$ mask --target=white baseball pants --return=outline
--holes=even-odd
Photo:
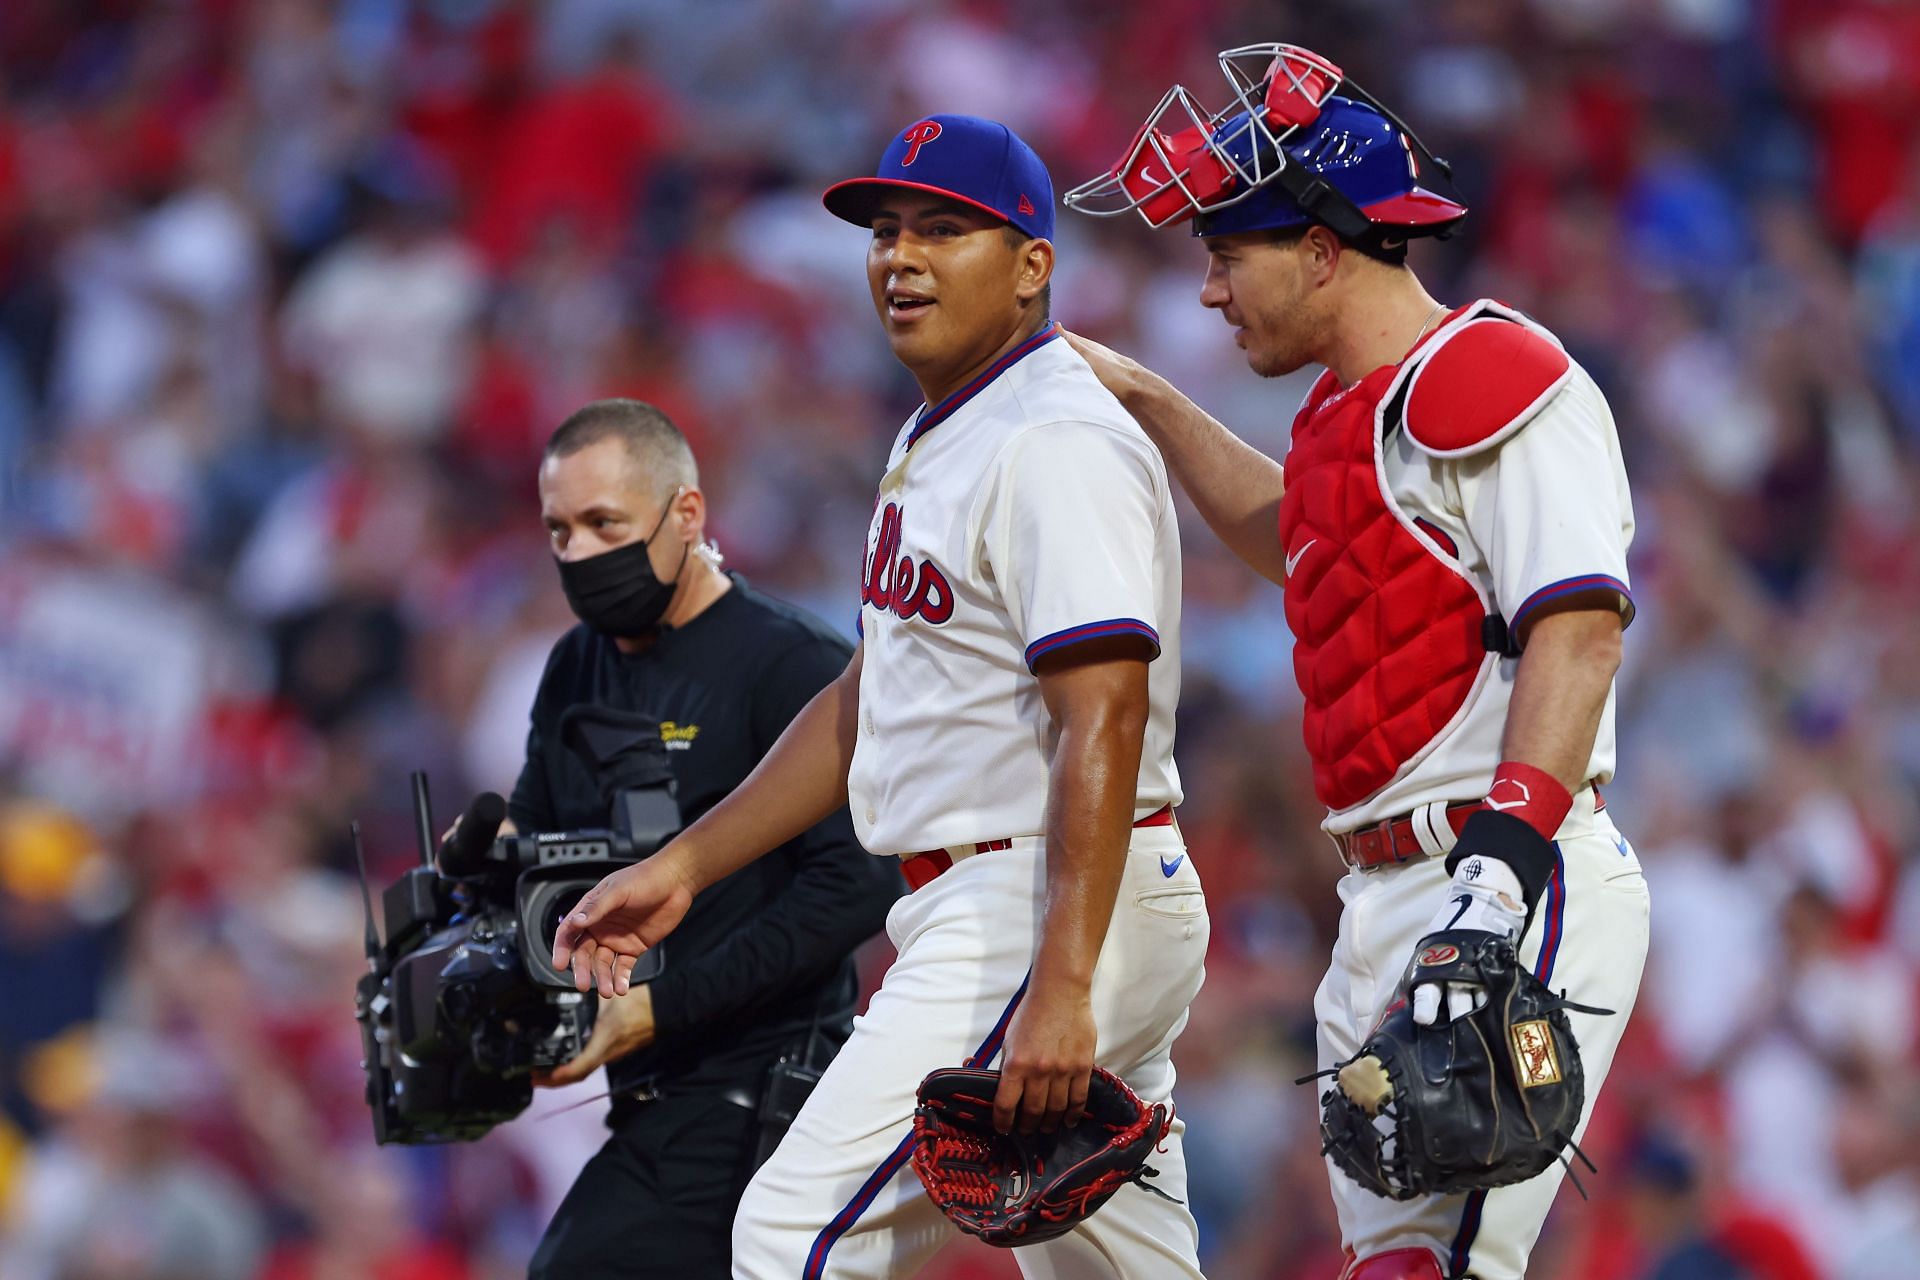
[[[735,1280],[887,1280],[912,1276],[957,1231],[928,1199],[907,1160],[917,1085],[933,1069],[958,1065],[995,1066],[1033,957],[1045,879],[1043,841],[1026,836],[1005,849],[970,856],[895,905],[886,924],[898,958],[786,1137],[746,1191],[734,1224],[733,1264]],[[1175,826],[1136,829],[1092,991],[1098,1038],[1096,1060],[1150,1102],[1168,1102],[1176,1079],[1169,1053],[1202,981],[1209,926],[1202,888]],[[1072,1233],[1014,1251],[1023,1274],[1038,1280],[1199,1279],[1196,1226],[1188,1209],[1130,1184]],[[1181,1123],[1177,1119],[1163,1149],[1150,1158],[1156,1187],[1179,1202],[1187,1199]]]
[[[1649,941],[1649,894],[1637,857],[1589,789],[1580,793],[1555,842],[1560,863],[1521,947],[1521,958],[1550,987],[1581,1003],[1617,1011],[1610,1017],[1568,1014],[1586,1075],[1586,1109],[1575,1141],[1583,1132],[1635,1002]],[[1319,1064],[1323,1069],[1353,1056],[1393,1000],[1413,948],[1443,901],[1449,877],[1442,856],[1375,870],[1349,873],[1339,884],[1344,909],[1330,967],[1315,997]],[[1465,1195],[1394,1201],[1366,1191],[1327,1161],[1344,1245],[1360,1258],[1394,1249],[1423,1246],[1437,1254],[1447,1275],[1482,1280],[1519,1280],[1565,1172],[1558,1165],[1526,1183]]]

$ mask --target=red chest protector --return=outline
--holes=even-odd
[[[1452,554],[1396,504],[1386,486],[1382,461],[1387,440],[1400,430],[1422,451],[1453,459],[1492,448],[1530,420],[1565,385],[1572,365],[1554,338],[1508,308],[1482,300],[1455,314],[1402,364],[1376,370],[1343,394],[1330,371],[1314,385],[1293,424],[1278,526],[1287,564],[1285,610],[1294,638],[1293,667],[1305,700],[1304,729],[1318,798],[1336,813],[1362,803],[1412,768],[1449,730],[1479,683],[1509,649],[1506,628],[1489,600]]]

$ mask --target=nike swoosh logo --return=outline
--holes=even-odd
[[[1140,171],[1140,175],[1143,181],[1150,185],[1159,186],[1171,181],[1171,177],[1164,180],[1154,178],[1151,165],[1143,165]]]
[[[1317,542],[1317,538],[1311,540],[1293,553],[1285,557],[1285,570],[1286,576],[1291,577],[1301,559]]]
[[[1184,861],[1186,854],[1181,854],[1170,861],[1163,856],[1159,858],[1160,866],[1164,877],[1170,878],[1177,873]]]

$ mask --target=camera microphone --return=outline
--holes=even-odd
[[[482,792],[472,800],[448,840],[441,845],[438,856],[438,869],[442,875],[452,878],[462,878],[484,873],[487,869],[486,860],[507,815],[506,803],[498,793]]]

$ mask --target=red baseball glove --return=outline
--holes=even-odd
[[[1172,1125],[1171,1107],[1145,1103],[1115,1075],[1096,1067],[1092,1073],[1085,1115],[1078,1124],[1052,1133],[1000,1134],[993,1127],[993,1104],[1000,1078],[999,1071],[965,1068],[942,1069],[927,1075],[918,1092],[912,1164],[931,1198],[959,1228],[995,1246],[1010,1247],[1040,1242],[1068,1232],[1131,1181],[1164,1196],[1144,1180],[1156,1174],[1145,1162]]]

